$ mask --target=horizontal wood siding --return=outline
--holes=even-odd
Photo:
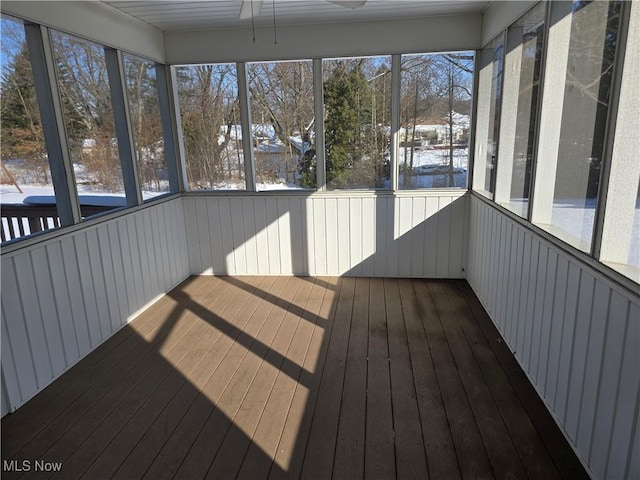
[[[182,198],[188,227],[189,263],[192,274],[237,275],[326,275],[432,278],[463,278],[466,260],[468,204],[468,197],[463,194],[423,192],[415,195],[321,195],[305,197],[291,195],[239,196],[195,196]]]
[[[528,376],[594,478],[640,478],[637,447],[639,443],[638,414],[640,407],[639,389],[640,385],[638,340],[640,336],[640,298],[617,286],[602,274],[550,243],[480,199],[470,197],[469,261],[467,279]]]
[[[3,255],[1,268],[2,294],[2,416],[19,407],[122,327],[147,305],[172,288],[189,275],[190,271],[186,249],[186,227],[180,198],[125,215]]]

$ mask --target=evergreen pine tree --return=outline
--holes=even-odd
[[[350,65],[345,61],[338,61],[329,77],[324,83],[324,104],[326,113],[325,132],[327,183],[339,187],[344,186],[348,183],[350,170],[355,167],[363,158],[366,147],[367,131],[370,127],[371,105],[371,94],[363,72],[361,62],[356,62]]]
[[[2,79],[1,88],[2,93],[0,113],[0,120],[2,124],[2,154],[4,158],[19,158],[31,160],[36,160],[43,157],[46,153],[33,79],[26,41],[8,67]]]

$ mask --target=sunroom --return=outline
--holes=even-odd
[[[211,1],[2,1],[1,157],[2,475],[11,478],[553,478],[640,479],[640,133],[640,5],[630,1],[604,1],[215,0]]]

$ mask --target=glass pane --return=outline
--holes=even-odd
[[[325,124],[325,140],[327,187],[331,189],[350,188],[388,188],[390,176],[390,152],[389,147],[391,116],[391,56],[326,60],[323,63]]]
[[[499,127],[502,97],[502,81],[504,62],[504,38],[502,34],[486,46],[480,53],[479,97],[477,118],[477,136],[476,140],[477,148],[474,171],[474,189],[487,196],[492,197],[495,190],[496,162],[497,164]]]
[[[633,224],[629,246],[628,258],[627,265],[634,267],[637,274],[640,270],[640,183],[639,183],[637,192]],[[637,275],[635,279],[638,279]]]
[[[311,61],[249,63],[248,73],[251,102],[251,118],[257,186],[258,190],[266,190],[288,188],[316,188],[315,164],[313,70]]]
[[[618,32],[620,2],[590,2],[576,1],[573,7],[560,136],[560,143],[558,152],[551,224],[553,232],[569,243],[584,251],[589,251],[592,239],[610,97],[612,75]]]
[[[135,145],[135,152],[137,163],[138,177],[144,200],[169,192],[169,182],[164,148],[159,96],[154,62],[130,55],[124,53],[123,57],[131,126]]]
[[[176,68],[181,121],[182,125],[188,185],[189,190],[246,189],[244,174],[244,160],[243,156],[236,67],[232,63],[211,65],[184,66]]]
[[[55,56],[57,74],[67,135],[71,151],[71,157],[81,205],[98,204],[114,207],[126,205],[122,171],[118,150],[104,50],[102,46],[92,42],[58,32],[52,30],[51,35]]]
[[[466,189],[467,181],[470,118],[472,105],[473,77],[473,52],[458,52],[449,54],[403,55],[401,61],[400,140],[398,185],[400,189],[457,187]]]
[[[511,158],[500,157],[500,162],[507,162],[512,165],[500,165],[499,169],[508,168],[511,172],[511,184],[508,202],[501,202],[506,208],[523,217],[527,218],[535,142],[537,137],[536,124],[540,83],[541,64],[544,39],[545,5],[541,3],[509,28],[507,43],[507,57],[516,56],[513,62],[521,67],[514,81],[518,81],[517,96],[517,110],[515,120],[515,137],[512,145],[504,145],[503,152],[509,149],[512,153]],[[511,57],[507,61],[512,62]]]
[[[0,134],[2,158],[2,168],[0,172],[0,201],[2,205],[2,242],[57,226],[57,215],[54,190],[52,182],[35,88],[31,63],[27,46],[24,27],[21,21],[9,17],[1,16],[2,38],[2,80],[0,86],[1,112],[0,125]]]

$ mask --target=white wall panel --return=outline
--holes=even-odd
[[[183,199],[179,198],[164,202],[60,235],[2,255],[2,414],[15,410],[128,322],[142,309],[189,275],[189,259],[187,255]]]
[[[492,2],[483,15],[482,25],[481,44],[483,47],[485,45],[535,5],[538,1],[524,0],[517,1],[502,1]]]
[[[475,196],[470,196],[468,280],[517,359],[583,462],[595,478],[640,478],[636,453],[633,446],[639,444],[638,417],[640,382],[640,355],[637,347],[640,336],[640,297],[635,293],[613,282],[603,273],[584,263],[493,206]]]
[[[259,27],[255,29],[255,38],[263,40],[254,42],[251,28],[232,28],[170,32],[163,34],[167,64],[220,63],[242,61],[262,61],[368,55],[386,55],[396,53],[415,53],[464,50],[471,50],[481,47],[482,14],[460,14],[408,19],[343,23],[335,23],[330,26],[331,35],[327,35],[327,24],[283,25],[277,27],[278,43],[273,43],[273,27]],[[211,48],[210,45],[225,45],[225,48]]]
[[[320,194],[304,197],[297,195],[195,195],[184,198],[183,205],[188,227],[189,261],[192,274],[269,275],[291,274],[300,275],[334,275],[462,278],[467,242],[467,197],[462,193],[419,192],[414,195],[402,195],[355,193],[347,197],[343,194]],[[209,222],[215,218],[215,227]]]
[[[4,0],[2,4],[2,11],[24,19],[92,40],[100,43],[144,56],[165,64],[163,35],[160,30],[146,23],[136,19],[101,2],[57,1],[26,1]]]

